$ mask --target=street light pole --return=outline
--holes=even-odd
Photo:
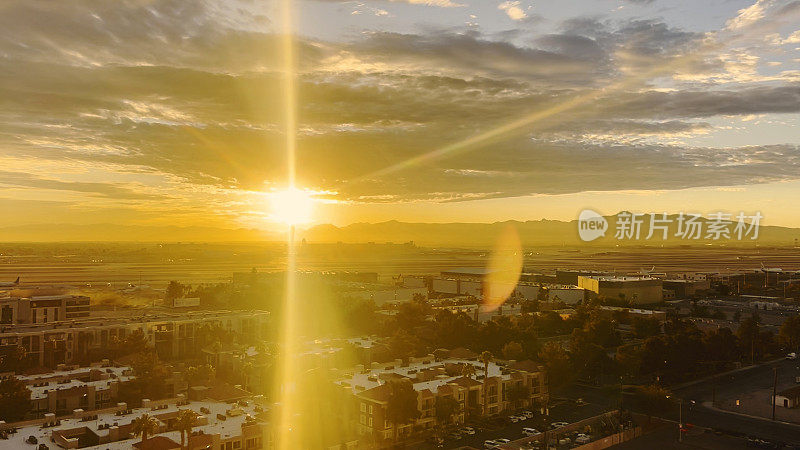
[[[773,385],[772,406],[772,421],[775,421],[776,407],[776,399],[777,377],[777,366],[773,367],[774,375]]]
[[[682,432],[683,427],[682,418],[682,405],[683,401],[682,398],[679,398],[679,442],[682,442],[682,436],[683,430]]]

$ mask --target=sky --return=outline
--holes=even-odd
[[[447,0],[293,0],[297,88],[297,184],[317,198],[313,223],[345,224],[391,220],[418,222],[490,222],[508,220],[575,219],[584,207],[610,215],[621,210],[648,212],[763,212],[764,224],[800,227],[800,208],[795,207],[800,187],[800,0],[569,0],[549,1]],[[5,0],[0,9],[0,227],[39,224],[201,225],[228,228],[278,228],[269,207],[270,193],[287,186],[279,13],[275,1],[241,0]]]

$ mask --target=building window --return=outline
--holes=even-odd
[[[365,425],[366,423],[366,417],[363,413],[361,416],[360,414],[360,424]]]
[[[371,416],[368,421],[368,425],[369,427],[373,427],[373,419]]]
[[[362,402],[361,401],[360,407],[360,411],[362,412],[366,412],[366,403]]]
[[[369,405],[369,414],[373,414],[373,405]]]

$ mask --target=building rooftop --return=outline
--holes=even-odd
[[[107,317],[92,317],[36,324],[24,324],[10,325],[0,328],[0,333],[7,334],[20,334],[45,331],[66,331],[76,329],[83,329],[91,327],[116,326],[145,323],[179,321],[212,320],[233,317],[254,317],[270,315],[265,311],[199,311],[161,312],[144,311],[140,315],[114,315],[111,311]]]
[[[660,280],[655,278],[649,277],[627,276],[610,276],[604,275],[602,276],[586,276],[586,278],[596,279],[600,281],[626,282],[649,281],[658,281]]]
[[[444,370],[446,364],[470,364],[475,366],[476,375],[483,376],[484,367],[482,363],[473,360],[459,359],[447,359],[435,362],[433,356],[428,360],[411,363],[405,366],[398,366],[386,365],[373,369],[369,369],[359,373],[355,373],[337,381],[336,383],[349,388],[354,395],[385,384],[387,377],[406,378],[410,379],[415,390],[419,391],[428,390],[435,394],[441,386],[456,382],[462,382],[462,375],[448,376]],[[510,379],[511,374],[503,367],[491,361],[488,366],[488,376],[504,379]],[[431,369],[442,369],[440,374],[433,373],[430,380],[414,382],[418,374]]]
[[[166,404],[166,408],[154,410],[150,407],[135,408],[128,414],[118,416],[113,408],[101,411],[87,411],[83,414],[95,416],[98,418],[86,421],[76,418],[61,419],[59,425],[44,428],[39,424],[22,427],[15,433],[9,435],[9,439],[0,445],[9,448],[34,448],[24,442],[30,435],[35,436],[40,443],[51,443],[50,438],[53,431],[85,427],[97,436],[108,436],[110,427],[116,425],[120,427],[127,426],[137,417],[145,413],[157,418],[162,417],[167,418],[175,415],[179,409],[191,409],[199,415],[198,420],[202,423],[202,416],[207,420],[207,424],[195,426],[192,432],[201,432],[208,435],[219,434],[223,440],[241,434],[241,427],[249,417],[253,418],[260,414],[261,409],[253,399],[238,405],[212,401],[192,401],[179,407],[174,400]],[[101,450],[128,450],[140,439],[133,438],[85,448]],[[180,434],[177,430],[156,435],[180,442]],[[224,416],[225,420],[221,420],[218,416]],[[163,402],[153,402],[159,405]],[[209,413],[202,412],[202,408]]]
[[[453,268],[455,269],[445,270],[440,273],[445,274],[452,274],[475,275],[487,275],[496,272],[496,270],[492,270],[487,268]]]

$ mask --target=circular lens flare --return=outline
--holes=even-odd
[[[270,199],[271,209],[270,216],[273,220],[290,225],[299,225],[311,222],[312,218],[314,202],[315,201],[309,192],[293,187],[274,192],[270,194]]]
[[[493,311],[500,307],[511,295],[515,290],[523,268],[523,257],[520,238],[515,227],[508,225],[503,230],[496,243],[487,266],[488,275],[484,284],[483,303],[487,311]]]

